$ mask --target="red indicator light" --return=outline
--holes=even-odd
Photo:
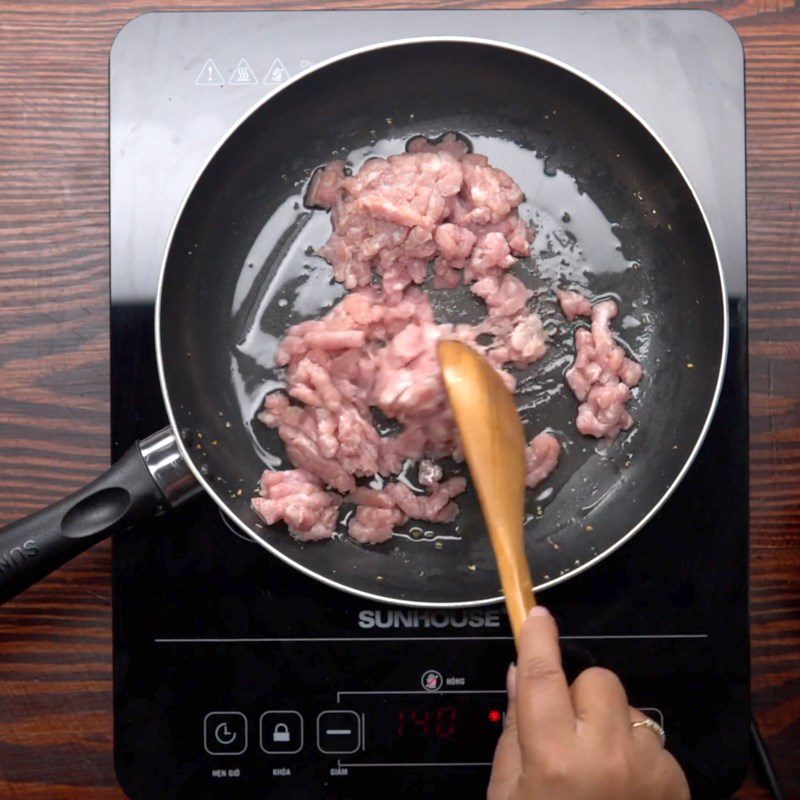
[[[498,710],[490,710],[488,715],[489,721],[493,723],[499,723],[502,719],[502,713]]]

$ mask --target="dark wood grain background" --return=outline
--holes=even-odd
[[[155,9],[246,8],[237,2],[192,3],[175,0],[158,5],[130,0],[91,2],[0,0],[0,523],[11,521],[77,488],[108,464],[108,235],[107,58],[115,33],[131,17]],[[745,45],[747,69],[751,405],[751,599],[754,709],[788,797],[800,798],[800,364],[800,12],[793,0],[727,0],[716,3],[683,3],[681,7],[713,9],[734,24]],[[124,796],[116,784],[112,762],[110,550],[103,544],[0,610],[0,798],[107,800]],[[674,6],[661,0],[548,3],[548,7]],[[737,797],[751,799],[768,797],[752,777]],[[407,6],[366,0],[346,6]],[[305,8],[301,1],[259,7]],[[496,5],[526,7],[541,4],[528,1]],[[418,7],[464,5],[427,1]]]

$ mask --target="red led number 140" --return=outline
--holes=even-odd
[[[457,709],[451,706],[444,706],[436,709],[416,710],[399,710],[397,716],[397,736],[417,735],[426,737],[431,735],[444,739],[450,738],[455,735],[457,715]]]

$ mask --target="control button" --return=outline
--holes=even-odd
[[[442,674],[436,670],[431,669],[424,672],[421,678],[421,686],[427,691],[437,691],[442,688],[444,681]]]
[[[228,712],[212,712],[206,715],[204,722],[204,744],[206,752],[212,755],[241,755],[247,748],[247,718],[240,712],[226,711]]]
[[[317,720],[317,742],[320,752],[327,754],[350,754],[355,752],[360,748],[361,734],[360,716],[355,712],[351,711],[329,710],[319,714]]]
[[[303,718],[297,711],[289,710],[279,710],[277,711],[268,711],[262,714],[260,720],[260,746],[263,751],[269,754],[293,754],[299,752],[303,745]]]

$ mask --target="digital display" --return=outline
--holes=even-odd
[[[441,739],[448,739],[454,737],[457,727],[458,709],[450,704],[432,709],[402,708],[397,711],[396,733],[398,738],[420,736],[424,737],[435,736]]]
[[[385,763],[482,763],[491,762],[497,741],[502,730],[506,697],[504,692],[482,695],[455,694],[407,695],[388,696],[378,699],[372,696],[369,710],[365,709],[365,728],[364,751],[359,761]]]

